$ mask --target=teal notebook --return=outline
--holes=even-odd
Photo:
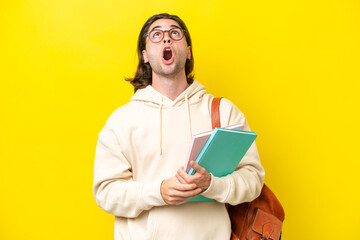
[[[215,128],[202,150],[198,156],[195,161],[201,166],[203,167],[210,173],[217,177],[221,177],[230,174],[235,170],[239,163],[246,153],[256,138],[257,136],[254,132],[248,131],[230,129],[220,128]],[[207,198],[201,195],[200,196],[187,200],[190,201],[215,201],[215,200]],[[195,171],[192,167],[187,174],[195,175]]]

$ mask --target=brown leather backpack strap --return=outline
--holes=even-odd
[[[220,112],[219,110],[221,98],[214,98],[212,102],[211,111],[212,129],[214,129],[221,126],[220,123]]]

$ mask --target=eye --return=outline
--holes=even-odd
[[[155,31],[150,35],[154,38],[161,38],[162,32],[158,31]]]
[[[171,31],[171,35],[175,37],[177,37],[181,34],[180,33],[178,29],[175,29]]]

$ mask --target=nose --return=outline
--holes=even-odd
[[[163,42],[166,43],[170,43],[171,41],[171,37],[170,39],[169,33],[167,30],[165,33],[164,31],[164,35]]]

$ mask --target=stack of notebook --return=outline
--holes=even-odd
[[[190,167],[190,161],[192,160],[196,162],[210,173],[217,177],[225,176],[233,172],[252,144],[257,136],[254,132],[241,130],[243,126],[241,123],[223,128],[216,128],[212,131],[194,135],[190,147],[187,160],[184,168],[188,174],[194,175],[196,171]],[[214,201],[200,195],[187,201]]]

